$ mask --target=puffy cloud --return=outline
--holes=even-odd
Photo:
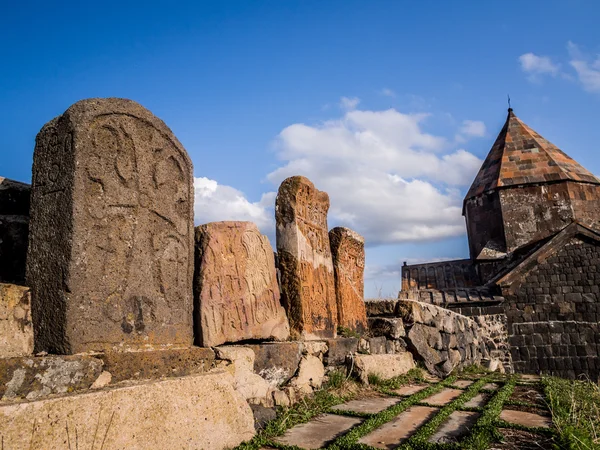
[[[600,56],[598,56],[593,60],[585,56],[574,43],[568,41],[568,48],[570,56],[570,61],[569,63],[577,73],[578,80],[586,91],[596,93],[600,93]]]
[[[530,80],[535,81],[539,75],[550,75],[555,76],[559,74],[560,70],[560,66],[552,62],[550,58],[546,56],[539,56],[531,52],[521,55],[519,58],[520,65],[522,70],[530,75]]]
[[[464,150],[445,152],[449,145],[447,139],[424,132],[421,126],[428,116],[424,114],[404,114],[391,109],[383,111],[348,111],[341,119],[328,121],[316,126],[293,124],[282,130],[277,139],[277,154],[284,164],[267,176],[276,186],[286,177],[305,174],[320,189],[329,193],[331,201],[330,220],[333,224],[347,225],[365,236],[369,244],[390,243],[436,239],[463,234],[465,229],[461,211],[461,195],[457,187],[470,184],[482,161]]]
[[[480,137],[484,137],[486,132],[486,128],[485,124],[481,121],[468,120],[464,120],[462,125],[460,129],[460,133],[467,136]]]
[[[195,200],[194,205],[194,216],[196,225],[216,221],[234,220],[239,221],[250,221],[256,223],[262,233],[272,237],[274,230],[274,217],[272,212],[275,196],[274,192],[265,193],[259,202],[250,202],[242,192],[230,186],[220,184],[216,181],[205,177],[196,177],[194,181]]]
[[[344,110],[351,110],[355,109],[360,102],[360,99],[356,97],[351,98],[347,97],[341,97],[340,102],[340,107]]]

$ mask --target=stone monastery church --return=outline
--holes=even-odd
[[[505,315],[512,364],[516,372],[549,372],[570,377],[586,372],[595,379],[600,375],[600,193],[600,180],[554,145],[529,127],[509,109],[506,122],[465,197],[463,207],[467,227],[470,259],[402,266],[402,297],[416,299],[442,306],[472,317],[493,314]]]

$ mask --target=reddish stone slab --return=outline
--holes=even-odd
[[[81,352],[155,348],[174,345],[187,346],[192,344],[193,211],[192,164],[184,148],[166,125],[145,108],[130,100],[110,98],[83,100],[74,104],[61,116],[47,123],[37,136],[33,164],[30,231],[27,261],[27,283],[31,288],[36,351],[65,354]]]
[[[425,406],[412,406],[400,414],[391,421],[383,425],[359,440],[359,443],[367,444],[376,448],[385,449],[394,449],[411,437],[418,429],[435,415],[439,409]]]
[[[459,388],[463,389],[469,387],[472,383],[473,385],[473,381],[469,380],[457,380],[454,384],[453,382],[453,387]]]
[[[394,390],[395,393],[399,395],[405,396],[409,396],[421,391],[422,390],[428,387],[427,385],[419,385],[409,384],[404,386],[403,386],[398,389]]]
[[[373,397],[369,398],[353,400],[333,407],[332,410],[349,411],[372,414],[380,412],[401,401],[402,399],[386,397]]]
[[[336,227],[329,231],[335,279],[335,284],[338,318],[338,325],[361,333],[367,330],[367,323],[366,308],[364,300],[364,273],[365,261],[364,238],[352,230],[344,227]]]
[[[500,386],[498,384],[494,383],[486,383],[482,388],[482,389],[491,391],[495,391],[499,389]]]
[[[448,404],[462,394],[463,392],[462,390],[446,388],[422,401],[426,403],[437,406],[442,406]]]
[[[256,225],[250,222],[225,221],[208,223],[197,227],[195,232],[196,248],[195,256],[196,268],[194,277],[195,325],[195,334],[198,345],[206,347],[216,346],[224,343],[256,339],[269,339],[284,340],[289,337],[289,326],[285,312],[280,303],[280,294],[276,274],[273,250],[267,237],[261,234]]]
[[[458,441],[467,434],[480,416],[480,414],[476,412],[460,411],[453,411],[450,415],[440,426],[434,434],[430,437],[429,442],[436,443],[449,443]]]
[[[288,316],[293,337],[309,340],[316,340],[336,337],[338,317],[333,265],[327,223],[327,214],[329,207],[329,198],[327,194],[316,189],[311,181],[304,177],[296,176],[284,180],[279,189],[275,205],[278,264],[281,276],[281,299]]]
[[[500,419],[510,423],[516,424],[529,427],[538,427],[549,428],[552,424],[551,418],[544,416],[538,414],[520,411],[505,409],[500,413]]]
[[[351,417],[347,417],[334,414],[323,414],[306,423],[298,425],[288,430],[283,436],[275,438],[274,441],[283,444],[291,446],[296,446],[305,449],[320,449],[333,440],[346,432],[356,425],[362,422],[362,419]]]

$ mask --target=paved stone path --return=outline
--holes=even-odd
[[[272,444],[294,446],[305,449],[319,449],[334,444],[339,448],[351,447],[357,444],[380,449],[410,448],[411,442],[429,442],[432,449],[451,443],[460,443],[473,432],[473,428],[486,413],[486,405],[495,398],[508,398],[515,383],[507,385],[509,378],[472,376],[467,379],[431,380],[426,383],[405,385],[392,391],[385,390],[332,407],[327,413],[319,415],[307,423],[295,426],[273,440]],[[519,403],[508,401],[493,424],[500,429],[513,430],[512,439],[519,436],[529,436],[533,433],[541,433],[540,429],[552,427],[551,419],[543,408],[528,407],[519,409]],[[518,381],[535,387],[540,393],[539,378],[528,377]],[[354,430],[351,445],[344,436]],[[496,443],[490,443],[489,449],[498,448]],[[528,448],[523,441],[523,448]],[[549,439],[547,434],[542,438]]]

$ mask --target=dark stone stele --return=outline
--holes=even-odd
[[[28,239],[30,195],[30,185],[0,177],[0,282],[20,284],[24,284],[25,278],[25,268]]]
[[[47,123],[37,136],[34,155],[31,209],[30,240],[27,261],[27,280],[32,292],[32,309],[37,351],[65,354],[94,351],[158,348],[169,345],[192,345],[193,205],[193,185],[192,164],[185,150],[167,126],[141,105],[126,99],[85,99],[73,105],[61,116]]]

